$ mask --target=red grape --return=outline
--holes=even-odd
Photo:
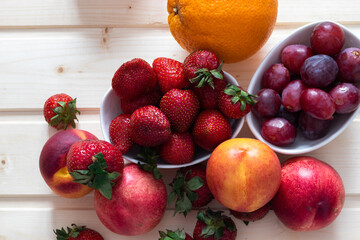
[[[332,89],[331,89],[329,93],[332,98],[334,99],[336,112],[337,113],[343,114],[353,112],[358,107],[360,100],[360,90],[354,85],[350,83],[341,83]]]
[[[301,68],[300,75],[301,73],[301,78],[304,82],[304,83],[310,87],[322,88],[327,86],[334,82],[337,76],[338,68],[337,64],[333,58],[329,56],[323,54],[319,54],[306,59],[303,64]]]
[[[262,87],[265,88],[270,88],[278,92],[279,93],[281,93],[283,89],[290,81],[290,74],[289,70],[282,64],[278,63],[274,64],[268,68],[265,72],[263,76],[262,83]]]
[[[307,87],[302,80],[293,80],[285,87],[282,93],[282,104],[286,109],[287,110],[291,112],[296,112],[301,110],[300,99],[300,97],[302,93]]]
[[[281,53],[281,62],[292,72],[296,74],[300,74],[300,70],[303,63],[306,59],[314,55],[310,47],[300,44],[292,44],[294,45],[289,45],[284,48]]]
[[[287,120],[297,128],[298,122],[299,115],[301,111],[296,112],[292,112],[288,111],[281,105],[280,109],[277,115],[275,116],[278,117],[285,118]]]
[[[353,83],[360,82],[360,49],[352,47],[353,48],[347,48],[342,51],[341,52],[336,58],[336,61],[338,65],[339,69],[339,76],[341,81],[345,82],[349,82]]]
[[[318,139],[326,135],[330,126],[331,122],[331,120],[321,120],[314,118],[308,114],[306,112],[302,111],[299,118],[299,129],[302,134],[307,138],[313,140]]]
[[[311,47],[314,52],[318,54],[325,54],[331,56],[338,54],[341,50],[344,44],[345,40],[345,36],[344,32],[340,26],[334,23],[330,22],[324,22],[315,26],[310,37],[310,41]]]
[[[316,88],[309,88],[305,90],[304,90],[300,98],[300,103],[303,110],[313,117],[321,120],[325,120],[332,119],[335,112],[335,105],[334,101],[330,95],[326,92],[320,89]]]
[[[281,100],[280,96],[275,90],[267,88],[263,88],[255,95],[259,96],[256,99],[257,103],[256,104],[252,106],[252,111],[256,116],[266,118],[274,117],[278,112],[280,108],[281,104]]]
[[[287,120],[283,118],[272,118],[267,120],[262,124],[261,133],[264,139],[275,145],[280,146],[285,146],[290,144],[294,142],[296,137],[296,128]]]

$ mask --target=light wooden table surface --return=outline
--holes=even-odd
[[[52,193],[41,177],[38,166],[39,155],[43,145],[56,131],[47,126],[43,118],[42,109],[45,100],[54,93],[65,92],[78,99],[78,106],[82,113],[79,118],[78,128],[90,131],[102,139],[99,118],[99,108],[103,95],[110,86],[112,75],[122,63],[136,57],[140,57],[150,62],[158,56],[170,57],[182,61],[188,53],[181,49],[170,33],[167,23],[166,0],[65,0],[61,1],[49,0],[0,0],[0,206],[0,240],[43,240],[56,239],[52,229],[76,223],[96,229],[107,239],[138,239],[143,240],[158,239],[158,230],[183,228],[191,234],[196,220],[194,211],[186,219],[182,216],[172,216],[173,210],[169,208],[160,224],[150,233],[135,237],[127,237],[114,234],[105,228],[97,218],[93,209],[93,198],[92,194],[80,199],[72,200],[60,198]],[[360,239],[360,115],[338,138],[323,148],[308,154],[325,161],[333,166],[339,173],[344,181],[346,192],[345,206],[338,218],[329,226],[319,231],[307,232],[294,232],[285,228],[277,219],[273,211],[260,221],[246,226],[240,221],[235,222],[238,228],[238,239],[250,240],[265,239],[283,240],[308,239]],[[360,37],[360,6],[357,0],[305,0],[301,1],[289,0],[279,0],[278,22],[271,37],[265,46],[254,56],[242,62],[234,64],[225,64],[224,70],[235,76],[241,86],[246,88],[257,67],[271,48],[297,28],[307,23],[322,20],[332,20],[343,24]],[[167,185],[174,175],[176,170],[163,171]],[[246,124],[239,136],[251,136]],[[218,209],[224,208],[214,200],[209,206]],[[279,155],[283,161],[287,156]]]

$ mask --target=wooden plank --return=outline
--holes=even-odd
[[[93,29],[56,29],[0,30],[0,49],[2,53],[0,57],[0,111],[12,111],[32,109],[40,110],[45,101],[50,95],[60,92],[65,92],[74,97],[78,98],[78,107],[83,108],[99,108],[103,96],[111,84],[111,80],[114,73],[121,64],[136,57],[140,57],[151,63],[155,58],[163,56],[183,61],[188,53],[179,46],[166,28],[152,29],[143,28],[139,29],[105,29],[95,28]],[[264,47],[257,53],[248,59],[238,63],[224,65],[224,70],[235,76],[241,86],[247,88],[252,76],[263,59],[272,48],[295,30],[294,26],[279,26]],[[348,27],[356,34],[360,36],[360,25],[349,25]]]
[[[42,147],[49,137],[57,131],[47,126],[41,115],[32,116],[32,120],[27,119],[21,120],[16,117],[14,121],[4,118],[0,118],[0,132],[7,138],[0,138],[0,196],[14,196],[23,195],[46,196],[53,195],[51,191],[41,177],[38,167],[39,158]],[[360,171],[360,163],[357,158],[360,154],[360,150],[358,146],[357,135],[360,131],[360,120],[357,119],[350,125],[348,129],[332,142],[318,150],[307,154],[318,158],[330,164],[338,171],[342,178],[347,194],[360,194],[360,179],[358,175]],[[91,132],[103,140],[99,122],[95,115],[88,115],[84,114],[78,127]],[[163,169],[166,184],[170,183],[174,175],[174,170]],[[245,123],[244,129],[240,132],[239,137],[253,137]],[[279,159],[284,160],[291,156],[279,155]]]
[[[45,28],[54,26],[65,27],[77,27],[81,26],[90,27],[103,27],[107,26],[116,27],[168,27],[167,20],[168,13],[166,8],[167,0],[151,0],[147,1],[131,0],[124,0],[120,1],[114,0],[99,1],[95,0],[80,0],[76,1],[68,0],[61,1],[51,0],[46,1],[36,0],[29,1],[23,0],[2,0],[0,11],[0,28]],[[278,16],[277,20],[278,24],[291,23],[299,24],[322,20],[328,20],[338,21],[344,23],[352,23],[360,21],[360,17],[357,6],[358,4],[357,0],[349,0],[339,1],[333,0],[327,1],[325,5],[322,0],[308,0],[300,1],[278,0]]]
[[[196,221],[196,211],[192,211],[185,219],[182,215],[173,216],[172,211],[166,211],[165,216],[157,226],[150,232],[139,236],[132,237],[115,234],[104,227],[97,217],[94,209],[63,209],[55,210],[51,208],[0,208],[0,219],[1,225],[0,240],[16,240],[20,239],[35,240],[43,240],[54,239],[53,229],[60,228],[75,223],[79,225],[85,225],[98,231],[102,234],[105,239],[120,239],[124,240],[139,239],[159,239],[158,231],[169,229],[175,230],[178,228],[183,229],[191,235],[193,231]],[[238,230],[237,239],[262,239],[275,240],[301,239],[316,240],[322,239],[335,240],[342,239],[359,240],[360,234],[357,230],[360,223],[360,208],[344,208],[336,220],[328,226],[318,231],[304,232],[297,232],[287,229],[277,218],[272,210],[269,214],[259,221],[251,223],[247,226],[240,220],[234,219]],[[21,220],[21,228],[17,223]],[[224,214],[230,214],[226,210]]]

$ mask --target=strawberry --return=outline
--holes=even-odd
[[[189,132],[179,133],[175,133],[177,132],[173,133],[168,141],[161,145],[160,150],[160,155],[163,160],[168,163],[173,164],[184,164],[193,161],[195,149],[195,144],[193,140],[192,136]]]
[[[214,198],[210,191],[206,181],[206,166],[201,164],[195,165],[179,169],[175,177],[170,185],[173,188],[168,197],[169,204],[175,201],[175,210],[174,215],[178,212],[184,214],[185,217],[193,208],[197,207],[201,207],[205,206]]]
[[[190,54],[185,58],[184,63],[184,71],[185,79],[189,80],[193,84],[197,83],[196,87],[201,87],[207,84],[214,88],[213,80],[214,76],[216,78],[223,79],[223,75],[221,72],[222,64],[219,64],[219,60],[215,54],[209,51],[205,50],[199,50]]]
[[[219,95],[217,101],[219,109],[223,114],[229,118],[235,119],[239,119],[246,115],[251,110],[251,106],[257,103],[255,99],[257,96],[248,93],[240,87],[230,84],[228,84],[224,90]]]
[[[213,240],[217,239],[226,240],[235,240],[237,235],[237,229],[235,224],[233,220],[228,216],[222,214],[222,211],[213,212],[210,208],[204,212],[200,210],[197,215],[197,221],[194,229],[193,236],[193,240]]]
[[[117,96],[123,99],[136,99],[141,95],[152,90],[155,86],[157,82],[156,75],[151,66],[151,65],[144,60],[139,58],[135,58],[122,64],[119,68],[115,73],[112,79],[112,87]]]
[[[76,128],[75,121],[76,120],[78,121],[76,114],[80,114],[80,111],[76,109],[76,98],[74,99],[70,96],[64,93],[62,93],[53,95],[45,101],[43,109],[44,116],[46,121],[53,127],[57,129],[66,129],[69,124],[74,128]]]
[[[172,130],[176,132],[184,132],[188,130],[194,121],[199,112],[200,106],[199,101],[193,91],[189,90],[172,89],[165,94],[160,101],[160,108],[168,118],[171,124]]]
[[[56,235],[56,239],[59,240],[104,240],[104,238],[96,231],[85,226],[78,226],[75,224],[71,224],[72,228],[68,227],[66,231],[64,228],[53,230]]]
[[[165,142],[170,138],[171,134],[170,122],[166,116],[159,108],[152,106],[146,106],[136,110],[131,116],[130,121],[130,134],[133,141],[138,144],[142,146],[146,146],[151,147],[155,146],[160,145]]]
[[[183,63],[173,59],[163,57],[159,57],[154,60],[152,65],[158,79],[158,84],[163,95],[164,94],[174,88],[181,89],[186,88],[190,86],[190,82],[185,79],[183,71]]]
[[[160,91],[156,86],[154,89],[150,91],[139,96],[138,98],[129,100],[127,99],[121,99],[120,102],[121,108],[123,113],[130,114],[131,114],[137,109],[148,105],[152,105],[158,107],[159,105],[160,100],[162,96]]]
[[[123,171],[124,163],[121,151],[112,144],[102,140],[81,140],[74,143],[70,148],[66,158],[67,168],[69,173],[74,179],[74,181],[93,188],[100,191],[106,198],[111,199],[112,192],[111,188],[115,181],[119,180]]]
[[[194,124],[192,132],[194,139],[195,143],[204,149],[210,151],[214,150],[217,145],[226,140],[231,138],[232,130],[230,122],[222,113],[217,110],[211,109],[213,110],[205,110],[200,113],[197,118]]]
[[[109,133],[110,139],[113,144],[120,149],[121,153],[124,154],[128,152],[132,146],[133,142],[130,136],[130,119],[131,115],[129,114],[120,114],[111,121],[109,128]]]
[[[202,109],[215,109],[218,107],[217,104],[217,99],[219,94],[225,89],[226,85],[226,81],[222,79],[214,78],[213,77],[213,82],[214,88],[213,88],[208,84],[205,85],[201,87],[196,87],[192,88],[194,92],[197,96],[200,102],[200,105]]]
[[[263,218],[267,215],[270,210],[270,203],[266,204],[262,207],[252,212],[239,212],[232,210],[230,210],[230,213],[236,218],[243,221],[247,226],[251,220],[251,222],[257,221]]]
[[[167,230],[167,232],[159,231],[160,236],[159,240],[193,240],[193,238],[187,233],[183,230],[176,229],[178,230],[175,231]]]

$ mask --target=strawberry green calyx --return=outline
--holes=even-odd
[[[177,171],[177,174],[173,181],[169,185],[173,188],[168,197],[168,203],[169,205],[175,201],[175,207],[174,216],[178,212],[186,217],[187,213],[189,213],[192,209],[192,204],[198,197],[198,193],[194,192],[203,186],[204,182],[199,176],[195,176],[188,181],[186,181],[186,177],[190,172],[189,170],[185,176],[179,171]]]
[[[213,77],[220,79],[223,79],[223,76],[221,72],[222,71],[223,61],[219,64],[218,68],[211,70],[206,69],[208,68],[202,68],[198,70],[195,72],[197,76],[196,77],[189,80],[192,84],[199,82],[198,83],[196,87],[202,87],[206,85],[206,84],[210,85],[212,89],[216,89],[215,88],[213,81]]]
[[[68,227],[67,227],[66,231],[63,227],[60,229],[58,229],[54,230],[55,235],[57,240],[66,240],[70,239],[70,237],[74,238],[78,237],[81,231],[85,230],[86,227],[84,226],[78,226],[75,224],[71,224],[72,228]]]
[[[121,174],[117,172],[110,173],[105,170],[107,166],[104,157],[102,153],[97,153],[93,158],[93,162],[88,168],[88,170],[75,170],[69,174],[75,179],[72,181],[83,184],[100,191],[103,196],[108,199],[111,199],[112,195],[112,187],[115,183],[113,181],[118,178]]]
[[[159,231],[160,236],[159,240],[185,240],[186,238],[186,234],[184,230],[181,230],[177,229],[176,231],[172,231],[167,229],[167,232]]]
[[[154,175],[155,179],[161,179],[162,177],[162,175],[157,167],[157,161],[159,157],[159,156],[156,152],[156,151],[149,147],[144,147],[140,153],[137,156],[139,160],[138,165],[144,171],[152,173]]]
[[[67,128],[69,124],[74,128],[76,128],[75,120],[78,121],[76,114],[80,114],[80,111],[76,109],[76,98],[73,100],[68,102],[68,103],[60,101],[57,103],[61,106],[56,107],[52,109],[53,111],[56,115],[55,116],[51,118],[50,123],[51,126],[57,126],[57,129],[67,129]]]
[[[207,238],[212,236],[216,239],[221,239],[223,235],[224,230],[228,229],[228,231],[232,232],[236,231],[236,227],[231,218],[225,215],[222,215],[223,211],[213,211],[209,208],[210,209],[207,209],[205,213],[203,211],[199,211],[197,215],[197,219],[201,221],[207,225],[202,229],[201,236]]]
[[[232,103],[235,104],[240,101],[242,111],[246,111],[245,110],[247,104],[251,105],[255,105],[257,101],[254,99],[258,96],[251,94],[250,94],[236,86],[232,84],[227,84],[226,88],[224,89],[224,93],[228,95],[233,96],[231,99]]]

